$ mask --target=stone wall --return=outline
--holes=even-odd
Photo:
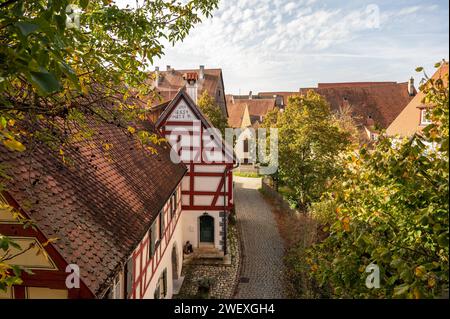
[[[298,210],[291,208],[289,204],[273,187],[273,181],[271,177],[267,176],[265,176],[262,180],[262,192],[267,196],[268,196],[276,201],[278,205],[279,205],[285,210],[294,213],[298,214],[299,212]]]

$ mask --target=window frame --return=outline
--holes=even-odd
[[[154,254],[155,256],[157,246],[156,229],[156,221],[155,221],[150,228],[149,233],[149,259],[153,258]]]
[[[164,217],[165,212],[164,207],[160,212],[159,217],[159,221],[160,221],[159,225],[160,233],[159,239],[162,240],[164,236],[165,230],[165,215]]]
[[[127,260],[125,270],[125,279],[126,281],[124,286],[125,292],[125,298],[127,299],[131,299],[130,297],[132,296],[133,290],[134,278],[135,276],[134,271],[134,267],[133,258],[132,257]],[[131,272],[130,270],[131,267]]]
[[[165,299],[167,296],[167,284],[168,286],[167,277],[167,268],[164,268],[164,269],[158,279],[156,287],[154,293],[154,299]]]

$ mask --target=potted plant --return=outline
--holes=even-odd
[[[209,296],[211,288],[214,284],[214,279],[209,277],[205,277],[198,280],[198,297],[200,297],[202,299],[207,299]]]

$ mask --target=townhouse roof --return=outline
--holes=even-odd
[[[235,100],[232,95],[227,95],[227,105],[229,117],[228,118],[228,123],[230,127],[238,128],[242,126],[242,122],[245,111],[247,107],[250,118],[252,125],[256,119],[261,122],[261,120],[267,113],[275,108],[275,102],[276,102],[274,98],[266,98],[246,99],[240,98]]]
[[[66,163],[62,162],[61,155],[39,141],[32,145],[28,144],[25,152],[10,151],[0,144],[0,161],[7,169],[7,174],[15,178],[3,181],[8,193],[35,223],[47,238],[59,238],[52,244],[67,263],[77,264],[80,268],[81,279],[95,296],[101,296],[119,269],[127,260],[150,227],[164,204],[169,198],[187,170],[184,164],[174,164],[170,159],[170,147],[165,141],[159,145],[150,145],[158,152],[155,154],[142,145],[136,136],[117,126],[88,117],[87,122],[89,129],[96,131],[93,137],[65,146],[63,150]],[[153,125],[148,121],[144,123],[135,123],[136,128],[148,131],[152,134],[158,134]],[[82,129],[78,128],[74,133]]]
[[[303,93],[312,90],[321,95],[329,102],[332,111],[338,111],[342,108],[347,106],[351,108],[352,116],[358,126],[368,125],[368,121],[373,122],[380,128],[387,128],[394,120],[403,109],[414,97],[408,93],[408,82],[399,83],[395,82],[349,82],[347,83],[319,83],[317,88],[313,88],[299,89]]]
[[[398,135],[402,137],[408,137],[413,135],[421,130],[420,123],[421,109],[428,106],[424,104],[425,95],[421,90],[406,106],[401,112],[389,126],[386,131],[386,134],[391,136]],[[448,88],[448,79],[449,65],[448,61],[442,64],[435,72],[432,77],[433,80],[442,79],[444,83]]]
[[[155,99],[154,106],[164,102],[172,100],[177,94],[179,90],[185,86],[187,80],[193,79],[197,80],[198,92],[198,97],[206,91],[211,97],[216,98],[217,94],[217,90],[221,83],[223,86],[222,69],[218,68],[213,68],[209,69],[203,68],[203,70],[199,69],[179,69],[170,68],[169,70],[163,71],[158,71],[158,84],[156,88],[160,95],[160,99]],[[156,71],[150,73],[151,78],[156,76]],[[224,104],[226,102],[223,96]],[[226,93],[222,92],[221,94],[223,95]],[[227,111],[225,107],[224,112]],[[203,71],[203,77],[201,74]]]

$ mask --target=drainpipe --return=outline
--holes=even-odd
[[[224,171],[224,187],[223,204],[224,210],[223,223],[224,227],[223,236],[224,247],[223,245],[224,252],[224,256],[227,255],[227,217],[226,213],[227,209],[227,192],[226,188],[227,182],[227,176],[228,172],[235,168],[239,167],[239,162],[237,162],[230,170],[227,166]]]

